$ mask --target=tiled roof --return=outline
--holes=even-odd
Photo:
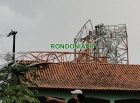
[[[40,77],[38,78],[36,82],[39,88],[51,88],[70,89],[79,89],[98,90],[133,90],[140,91],[140,65],[133,65],[115,64],[105,64],[87,63],[73,63],[65,62],[67,63],[46,64],[45,68],[39,69],[37,69],[37,75],[38,73]]]

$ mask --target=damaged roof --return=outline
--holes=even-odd
[[[108,64],[88,63],[80,63],[70,62],[67,62],[63,63],[55,63],[47,64],[41,68],[38,68],[36,71],[39,76],[39,77],[36,81],[38,87],[36,88],[50,88],[69,89],[73,89],[100,90],[129,90],[140,91],[140,65],[136,65],[116,64]],[[31,77],[29,76],[28,76],[29,78]]]

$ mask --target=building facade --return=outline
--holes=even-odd
[[[49,64],[47,63],[43,65],[39,65],[37,68],[37,73],[39,77],[35,82],[37,83],[37,87],[31,86],[29,87],[34,88],[35,88],[39,91],[39,95],[36,95],[38,98],[42,96],[49,96],[58,98],[66,100],[66,101],[72,97],[70,91],[76,89],[81,89],[85,95],[86,99],[85,103],[140,103],[140,65],[136,65],[116,64],[107,64],[87,63],[70,63],[66,62],[64,63],[55,63]]]

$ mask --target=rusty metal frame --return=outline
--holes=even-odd
[[[78,53],[77,51],[77,53],[71,52],[40,52],[42,51],[38,52],[34,51],[33,52],[29,52],[28,55],[29,57],[33,59],[34,60],[29,59],[28,61],[27,57],[24,61],[24,59],[20,60],[23,62],[31,62],[29,61],[33,62],[31,61],[42,63],[53,63],[68,62],[96,62],[101,63],[101,61],[97,58],[94,57],[90,55],[85,52]],[[77,55],[77,58],[74,59],[74,55]]]
[[[102,57],[99,61],[99,59],[92,56],[88,54],[87,53],[88,50],[84,50],[86,51],[80,53],[78,52],[74,53],[76,52],[55,52],[39,51],[23,52],[18,52],[14,53],[15,55],[15,61],[8,61],[7,62],[4,58],[6,54],[1,54],[0,57],[3,61],[6,61],[3,64],[1,62],[0,66],[7,63],[7,64],[12,62],[21,63],[29,64],[36,63],[54,63],[69,62],[90,62],[101,63],[103,58]],[[74,55],[78,56],[76,57],[78,58],[74,58]],[[8,53],[11,55],[13,55],[13,53]]]

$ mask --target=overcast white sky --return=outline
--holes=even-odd
[[[0,0],[0,33],[3,37],[0,37],[0,54],[3,53],[12,52],[12,37],[5,37],[8,33],[12,30],[18,31],[16,38],[16,52],[33,51],[57,51],[50,48],[50,44],[55,43],[73,43],[75,37],[81,28],[88,19],[91,19],[93,26],[98,25],[96,24],[104,23],[104,25],[109,25],[126,24],[127,28],[128,35],[129,55],[130,64],[140,64],[140,27],[140,0]],[[57,50],[60,51],[67,51],[65,50]],[[68,51],[73,51],[69,49]]]

